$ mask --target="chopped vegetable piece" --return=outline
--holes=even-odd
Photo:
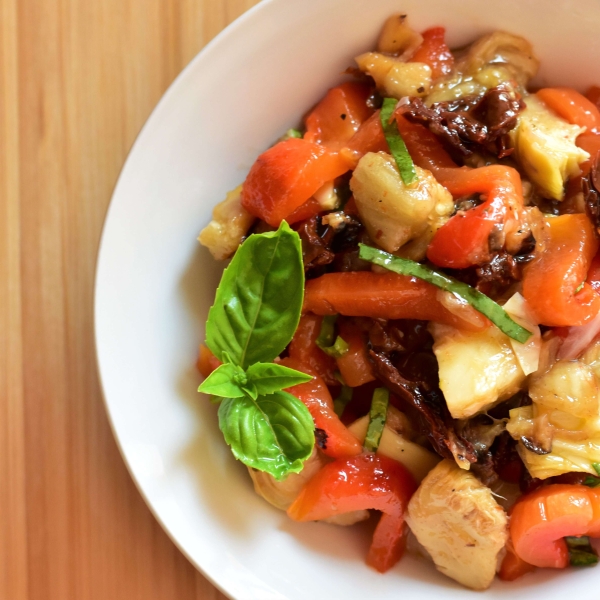
[[[357,387],[374,380],[371,364],[368,357],[368,351],[365,338],[362,331],[358,327],[348,320],[342,320],[339,324],[339,329],[340,335],[347,343],[349,347],[348,351],[342,356],[337,358],[337,365],[341,376],[345,384],[350,387]]]
[[[262,219],[272,226],[277,227],[284,218],[290,223],[307,218],[303,216],[290,217],[294,212],[312,197],[315,192],[324,184],[340,176],[351,168],[351,163],[340,154],[331,151],[322,146],[303,139],[290,138],[275,145],[259,156],[250,171],[243,185],[241,199],[243,207],[251,214]]]
[[[600,463],[592,463],[592,466],[596,472],[600,477]]]
[[[334,410],[337,415],[341,418],[343,414],[346,407],[352,399],[353,393],[353,388],[349,387],[343,384],[341,390],[337,398],[334,399]]]
[[[497,303],[474,288],[447,275],[437,272],[430,268],[410,260],[397,257],[375,248],[359,244],[360,248],[359,257],[363,259],[388,269],[398,274],[416,277],[447,291],[453,293],[462,298],[477,310],[488,318],[505,334],[521,343],[525,343],[530,337],[532,333],[516,323]]]
[[[337,359],[342,357],[349,351],[349,344],[340,336],[335,337],[334,329],[337,318],[337,315],[328,315],[323,318],[321,329],[318,337],[316,340],[316,345],[329,356]]]
[[[454,57],[445,42],[445,28],[441,27],[433,27],[423,32],[423,43],[415,52],[410,59],[411,62],[422,62],[428,64],[432,70],[432,76],[435,78],[445,75],[451,72],[454,62]]]
[[[380,116],[381,122],[386,140],[392,155],[398,167],[403,182],[408,185],[418,180],[417,175],[413,161],[401,136],[395,121],[389,123],[397,103],[397,100],[393,98],[384,98]]]
[[[303,136],[302,132],[300,130],[291,128],[286,133],[287,138],[302,138]]]
[[[378,454],[364,454],[346,459],[339,459],[323,467],[306,485],[288,510],[288,516],[297,521],[308,521],[322,519],[357,510],[368,509],[381,510],[383,514],[375,530],[367,559],[367,563],[379,572],[386,572],[401,558],[405,547],[405,529],[404,516],[409,499],[417,487],[414,479],[408,470],[398,462]]]
[[[384,388],[378,388],[374,390],[369,416],[369,423],[364,443],[365,450],[369,452],[376,452],[378,448],[387,418],[387,412],[389,401],[389,391]]]
[[[589,267],[598,249],[598,242],[595,236],[593,226],[584,214],[566,214],[561,216],[549,218],[545,221],[548,236],[542,252],[536,253],[535,258],[523,269],[523,295],[536,315],[539,323],[550,326],[577,326],[585,324],[596,316],[600,310],[600,297],[589,284],[585,283],[583,289],[576,293],[576,289],[585,278]]]
[[[566,536],[565,539],[569,554],[569,561],[572,566],[588,566],[598,564],[598,557],[597,553],[590,543],[590,538],[586,536],[576,537]]]
[[[471,330],[480,330],[489,326],[489,321],[482,318],[483,323],[477,325],[470,319],[463,318],[448,310],[440,300],[437,287],[419,279],[390,272],[378,273],[367,271],[328,273],[317,278],[307,281],[303,311],[322,315],[332,315],[337,313],[347,316],[362,316],[387,319],[410,319],[429,320],[444,323]]]
[[[321,449],[328,456],[335,458],[353,456],[360,453],[362,449],[360,442],[340,420],[334,411],[333,401],[327,387],[321,378],[307,366],[289,357],[281,360],[279,364],[312,375],[313,379],[307,383],[294,386],[286,390],[295,396],[306,405],[313,419],[315,427],[324,431],[326,435],[325,444]]]
[[[332,357],[337,359],[342,357],[349,352],[349,345],[341,336],[337,336],[333,345],[329,346],[319,346],[325,353]]]

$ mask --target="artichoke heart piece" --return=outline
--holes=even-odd
[[[359,162],[353,174],[350,184],[360,216],[371,238],[383,249],[393,253],[410,240],[424,233],[441,220],[447,219],[454,209],[452,197],[448,191],[438,183],[429,171],[415,167],[418,179],[415,183],[406,186],[402,180],[394,160],[389,154],[382,152],[365,154]]]
[[[459,468],[451,460],[444,460],[434,467],[423,481],[409,503],[407,517],[407,523],[419,542],[429,553],[439,571],[469,588],[479,590],[488,588],[495,575],[499,554],[504,548],[508,537],[506,513],[495,500],[490,489],[484,485],[472,474]]]
[[[508,337],[497,328],[493,326],[478,332],[465,332],[453,327],[432,322],[429,327],[434,339],[433,349],[439,364],[440,387],[443,392],[452,418],[465,419],[488,409],[515,394],[525,381],[525,375]]]
[[[403,62],[386,55],[375,52],[368,52],[355,58],[360,70],[373,78],[379,90],[389,97],[399,99],[405,96],[425,96],[431,88],[432,74],[430,66],[424,63],[414,62]]]
[[[552,111],[534,95],[525,97],[526,108],[520,115],[517,127],[510,133],[512,146],[514,147],[517,159],[530,179],[539,189],[543,195],[555,200],[562,200],[564,196],[564,183],[570,178],[579,174],[579,164],[589,158],[589,154],[575,145],[575,140],[585,129],[567,122]]]
[[[212,220],[201,232],[198,239],[201,244],[208,248],[215,259],[223,260],[232,256],[240,245],[256,218],[241,205],[241,198],[242,184],[226,194],[226,199],[215,206]]]
[[[600,417],[589,418],[585,419],[576,417],[563,411],[551,409],[534,404],[510,410],[510,418],[507,424],[507,430],[514,439],[519,440],[518,451],[528,471],[533,478],[543,479],[571,472],[581,472],[596,476],[598,474],[592,464],[600,462]],[[535,449],[540,432],[540,424],[546,428],[550,428],[552,432],[551,451],[546,453],[538,453],[525,447],[523,442],[525,438],[529,447]]]

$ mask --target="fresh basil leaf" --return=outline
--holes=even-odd
[[[592,466],[598,475],[600,476],[600,463],[592,463]]]
[[[314,423],[308,410],[302,402],[287,392],[280,391],[269,395],[259,395],[255,401],[248,397],[224,399],[219,408],[219,426],[235,457],[249,467],[270,473],[279,481],[290,473],[296,473],[302,470],[304,461],[311,456],[314,444]]]
[[[384,98],[380,114],[380,118],[386,140],[399,171],[404,184],[408,185],[414,182],[418,179],[414,163],[409,153],[405,143],[399,132],[396,121],[389,123],[398,101],[394,98]]]
[[[243,369],[232,364],[223,364],[210,374],[199,387],[197,391],[214,396],[237,398],[244,396],[245,393],[241,386],[245,383],[247,379]]]
[[[231,361],[245,369],[255,362],[270,362],[282,352],[291,339],[298,325],[304,295],[304,272],[300,237],[283,221],[277,231],[251,235],[238,249],[231,263],[225,270],[216,294],[215,302],[210,310],[206,330],[206,344],[221,361],[225,352],[229,355]]]
[[[312,379],[312,376],[279,364],[273,363],[255,363],[248,368],[247,373],[248,379],[256,388],[259,394],[270,394],[292,386],[308,382]]]

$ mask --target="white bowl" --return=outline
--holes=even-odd
[[[197,56],[166,93],[139,136],[123,170],[110,207],[102,239],[96,280],[95,321],[98,363],[108,411],[124,457],[144,497],[163,526],[189,559],[226,593],[236,599],[275,600],[401,598],[412,600],[432,594],[439,600],[464,597],[473,594],[436,572],[432,565],[407,557],[384,576],[364,565],[370,532],[361,526],[346,529],[322,524],[296,524],[256,496],[243,466],[235,462],[218,431],[215,408],[195,391],[200,381],[194,367],[198,344],[204,337],[204,323],[222,267],[195,241],[199,230],[209,221],[212,207],[243,180],[254,159],[288,128],[299,124],[301,116],[338,80],[355,55],[372,47],[385,17],[400,10],[408,14],[414,28],[445,25],[450,46],[461,45],[493,29],[505,29],[529,38],[543,62],[538,82],[584,87],[600,81],[595,65],[600,65],[600,3],[596,0],[459,0],[275,0],[263,2],[234,23]],[[498,582],[484,595],[495,600],[512,598],[556,600],[577,596],[579,600],[598,600],[598,569],[538,572],[512,584]]]

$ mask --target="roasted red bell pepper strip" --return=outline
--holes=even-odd
[[[336,359],[338,368],[346,385],[350,387],[357,387],[371,381],[375,380],[372,370],[371,364],[368,358],[367,346],[363,334],[358,327],[344,320],[338,320],[338,333],[349,346],[348,351],[342,356]]]
[[[498,575],[501,580],[506,581],[513,581],[534,570],[535,570],[535,567],[521,559],[515,552],[510,539],[506,547],[506,553],[499,570]]]
[[[587,276],[586,281],[597,293],[600,293],[600,253],[598,253],[593,258],[589,268]]]
[[[560,87],[562,88],[545,88],[538,91],[536,95],[552,110],[565,120],[572,124],[587,128],[587,131],[596,132],[600,126],[600,112],[594,103],[574,89]]]
[[[334,458],[354,456],[360,453],[362,449],[360,442],[347,428],[340,420],[333,409],[333,400],[325,383],[315,372],[304,364],[289,357],[283,359],[280,364],[314,376],[311,381],[286,389],[289,393],[295,396],[306,405],[315,423],[315,427],[323,430],[326,434],[325,447],[321,449],[327,455]]]
[[[571,326],[582,325],[597,315],[600,310],[600,296],[585,282],[590,264],[598,249],[598,244],[592,225],[584,214],[571,214],[547,219],[548,237],[543,251],[523,269],[523,295],[541,323],[550,326]]]
[[[205,344],[201,344],[199,348],[199,356],[196,365],[198,370],[205,378],[207,377],[222,364],[208,348]]]
[[[354,135],[362,124],[373,114],[374,110],[367,105],[367,101],[372,89],[368,84],[355,82],[347,82],[329,90],[325,96],[305,119],[306,131],[304,139],[308,141],[318,143],[333,149],[337,150],[347,143]]]
[[[460,269],[485,262],[490,258],[489,239],[495,228],[505,226],[510,219],[518,220],[523,201],[521,180],[517,171],[513,168],[496,165],[464,171],[457,169],[445,172],[443,183],[457,197],[466,196],[476,193],[484,193],[487,199],[480,205],[467,211],[459,212],[437,231],[427,251],[427,257],[438,266]]]
[[[389,319],[409,319],[430,320],[472,330],[477,328],[448,310],[439,300],[439,289],[423,280],[394,273],[376,273],[369,271],[332,273],[307,281],[305,292],[303,311],[322,315],[341,314],[347,316],[362,316]]]
[[[316,341],[319,335],[323,318],[313,314],[304,314],[301,318],[293,338],[288,348],[289,357],[302,363],[314,371],[324,380],[327,385],[337,385],[338,383],[334,376],[337,367],[335,359],[324,352],[316,345]]]
[[[283,219],[287,218],[297,209],[310,199],[315,192],[324,184],[347,172],[353,165],[339,153],[333,152],[322,146],[302,139],[293,138],[278,143],[259,156],[250,171],[243,185],[241,198],[242,204],[251,214],[262,219],[272,226],[277,227]]]
[[[596,86],[592,86],[586,91],[585,97],[589,100],[598,108],[600,108],[600,87]]]
[[[380,112],[378,109],[374,114],[365,121],[346,145],[348,150],[352,154],[355,164],[366,152],[377,152],[381,151],[389,153],[389,147],[385,138],[380,118]]]
[[[288,510],[288,516],[297,521],[307,521],[324,519],[356,510],[373,509],[384,512],[374,532],[372,543],[367,558],[367,564],[380,572],[388,571],[402,556],[405,546],[405,521],[404,516],[408,502],[417,487],[415,480],[403,465],[393,460],[377,454],[364,454],[344,460],[339,459],[323,467],[306,485]]]
[[[445,41],[445,28],[441,27],[434,27],[427,30],[422,33],[423,41],[421,45],[411,57],[409,62],[420,62],[428,64],[432,70],[432,76],[434,79],[443,75],[450,73],[454,64],[454,58]]]
[[[515,552],[521,559],[534,566],[552,568],[565,568],[569,563],[568,549],[564,539],[565,536],[587,536],[596,537],[600,536],[600,490],[580,485],[554,484],[539,489],[520,498],[511,509],[510,528],[511,539]]]

